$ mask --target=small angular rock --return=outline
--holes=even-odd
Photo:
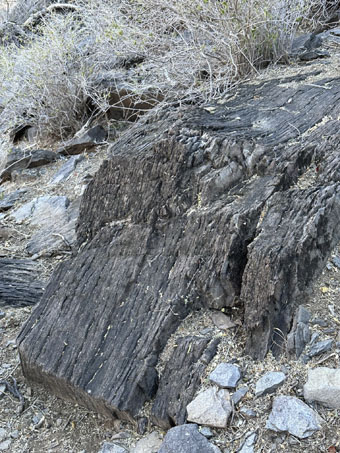
[[[257,381],[256,385],[255,396],[259,397],[267,394],[272,393],[283,383],[286,378],[285,374],[281,372],[268,372]]]
[[[8,210],[13,207],[18,200],[27,192],[27,189],[19,189],[6,195],[2,198],[0,198],[0,212],[3,212]]]
[[[332,258],[332,261],[335,266],[340,269],[340,257],[338,256],[336,256]]]
[[[0,428],[0,441],[1,441],[5,440],[8,436],[8,435],[7,431],[3,428]]]
[[[215,369],[209,376],[210,381],[211,381],[217,385],[222,388],[227,388],[231,389],[236,388],[237,384],[241,377],[241,373],[239,368],[235,365],[227,363],[220,363]]]
[[[248,407],[241,407],[239,411],[244,417],[248,419],[253,418],[255,418],[257,415],[257,413],[252,409]]]
[[[131,449],[131,453],[157,453],[162,443],[162,439],[160,435],[155,431],[154,431],[144,438],[140,439],[137,443],[135,447]]]
[[[327,339],[329,340],[324,340],[316,343],[312,346],[308,354],[310,357],[314,357],[323,353],[327,352],[331,350],[334,342],[332,339]]]
[[[317,413],[299,399],[294,397],[286,396],[279,396],[274,399],[272,410],[266,424],[266,428],[278,432],[287,432],[296,437],[303,439],[309,437],[315,432],[321,429],[322,418]]]
[[[75,169],[79,162],[80,162],[85,159],[83,155],[77,155],[71,157],[57,172],[53,177],[49,183],[49,184],[54,185],[66,180],[72,173]]]
[[[232,409],[229,392],[223,389],[218,390],[216,387],[212,387],[202,392],[187,406],[187,411],[188,415],[187,420],[191,422],[218,428],[226,428],[229,417],[232,413]]]
[[[304,397],[306,401],[315,401],[331,408],[340,409],[340,369],[333,369],[325,367],[321,367],[308,370],[308,378],[306,383],[304,386]]]
[[[256,432],[252,432],[247,434],[245,439],[243,443],[238,451],[238,453],[254,453],[254,449],[257,439],[257,434]]]
[[[213,322],[216,327],[221,330],[227,330],[236,327],[236,325],[230,318],[230,317],[219,311],[215,311],[217,312],[214,312],[210,315]]]
[[[72,155],[79,154],[86,150],[92,150],[95,146],[104,142],[107,137],[107,133],[103,127],[98,125],[87,130],[82,133],[79,131],[74,138],[69,141],[58,150],[58,154],[67,155]]]
[[[127,450],[123,447],[117,444],[112,443],[108,442],[104,442],[101,449],[97,452],[100,453],[127,453]]]
[[[199,433],[198,428],[196,424],[187,424],[178,426],[169,430],[166,435],[160,449],[159,449],[158,453],[221,453],[220,449],[208,441],[205,436]]]
[[[235,392],[234,393],[231,398],[232,401],[235,406],[241,401],[249,390],[250,389],[246,386],[240,388]]]
[[[208,439],[212,438],[214,434],[213,433],[208,427],[200,427],[199,432],[203,435]]]

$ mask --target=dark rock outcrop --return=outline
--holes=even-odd
[[[160,112],[159,117],[134,127],[112,147],[112,155],[102,166],[83,196],[78,231],[78,249],[72,258],[57,269],[40,303],[19,335],[18,341],[23,371],[28,379],[42,383],[53,392],[106,414],[127,418],[135,417],[145,401],[153,397],[161,386],[154,366],[168,339],[188,314],[201,307],[217,309],[242,304],[244,308],[244,326],[248,331],[247,351],[255,357],[263,357],[270,348],[277,349],[290,328],[294,309],[303,300],[306,290],[324,266],[331,250],[340,239],[340,169],[339,148],[340,78],[320,78],[316,72],[241,86],[221,103],[200,109],[191,107],[177,111]]]

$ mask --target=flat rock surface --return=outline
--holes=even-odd
[[[3,212],[8,210],[14,206],[16,202],[20,200],[24,195],[27,191],[27,189],[19,189],[6,195],[0,194],[4,196],[0,197],[0,212]]]
[[[304,386],[304,398],[308,401],[314,401],[323,404],[328,407],[336,409],[340,409],[340,369],[332,369],[325,367],[321,367],[308,370],[308,378],[306,383]]]
[[[274,399],[271,413],[267,421],[266,427],[271,430],[279,432],[286,432],[301,439],[307,438],[312,435],[317,431],[321,429],[321,419],[316,412],[300,400],[298,398],[287,396],[279,396]]]
[[[139,440],[135,446],[131,449],[130,453],[157,453],[162,443],[162,438],[158,432],[154,431],[145,437]]]
[[[193,424],[184,425],[178,426],[169,430],[166,435],[158,453],[221,453],[220,449],[209,442],[203,435],[199,433],[197,425]]]
[[[228,420],[232,412],[231,402],[229,392],[223,388],[219,390],[215,387],[211,387],[199,393],[196,397],[187,407],[187,414],[188,412],[187,420],[191,422],[217,428],[226,428]]]

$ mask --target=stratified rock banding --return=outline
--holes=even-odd
[[[135,417],[145,401],[153,397],[159,384],[155,366],[169,337],[191,311],[204,307],[218,309],[239,304],[244,305],[244,326],[249,331],[248,351],[255,357],[263,357],[290,328],[293,310],[324,265],[328,255],[340,238],[340,167],[339,150],[340,79],[315,79],[317,73],[241,86],[225,101],[205,109],[191,108],[164,111],[156,118],[133,128],[112,147],[112,155],[102,166],[83,196],[78,229],[78,245],[72,259],[62,264],[54,274],[41,301],[20,334],[18,341],[24,374],[28,379],[42,383],[57,394],[104,413],[127,418]]]

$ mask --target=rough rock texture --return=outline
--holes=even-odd
[[[232,412],[232,408],[230,396],[228,391],[224,389],[217,389],[216,387],[212,387],[199,393],[196,397],[187,407],[187,414],[188,412],[187,420],[191,422],[213,427],[218,428],[226,428],[229,417]]]
[[[70,158],[58,171],[53,177],[50,182],[50,184],[57,184],[66,180],[72,173],[75,169],[78,163],[79,163],[84,159],[84,155],[75,155]]]
[[[217,385],[222,388],[227,388],[232,389],[236,388],[237,384],[241,377],[241,373],[239,367],[233,364],[225,363],[220,363],[213,371],[209,376],[210,381],[211,381]]]
[[[255,450],[254,449],[256,443],[257,437],[258,437],[256,432],[252,432],[247,434],[245,439],[242,445],[238,451],[238,453],[254,453]]]
[[[287,338],[287,348],[290,353],[295,353],[296,357],[299,358],[303,351],[306,345],[310,342],[311,338],[310,332],[309,328],[310,314],[303,306],[297,308],[297,312],[294,318],[293,325],[292,329]]]
[[[304,386],[304,398],[308,401],[315,401],[321,403],[330,408],[340,409],[340,369],[332,369],[324,367],[317,368],[308,370],[308,378],[306,383]]]
[[[119,445],[112,443],[108,442],[104,442],[102,447],[98,453],[127,453],[127,450],[123,447]]]
[[[199,433],[198,428],[196,424],[189,424],[178,426],[169,430],[166,435],[158,453],[221,453],[220,449],[209,442],[203,435]]]
[[[294,310],[326,262],[330,252],[340,239],[340,161],[338,151],[340,140],[340,79],[332,78],[309,82],[313,73],[241,86],[221,103],[202,109],[193,107],[159,112],[159,116],[132,128],[112,148],[112,155],[103,165],[87,188],[82,200],[78,231],[78,245],[72,258],[57,269],[39,305],[19,336],[18,341],[23,370],[27,378],[41,383],[62,397],[74,400],[107,414],[129,417],[136,415],[143,404],[156,393],[159,380],[154,366],[169,337],[192,310],[202,307],[218,309],[240,303],[244,305],[244,327],[248,332],[247,352],[260,359],[271,347],[276,353],[281,349],[275,347],[289,331]]]
[[[266,427],[271,430],[279,432],[287,432],[301,439],[309,437],[316,431],[320,430],[322,420],[319,415],[308,406],[300,400],[294,397],[286,396],[279,396],[274,399],[272,410],[266,424]]]
[[[17,307],[36,304],[39,301],[44,289],[44,283],[39,280],[39,272],[36,263],[30,260],[21,260],[0,258],[0,306],[4,306],[8,305]]]
[[[177,345],[164,370],[153,405],[152,410],[153,422],[157,425],[167,429],[175,425],[180,425],[186,423],[186,407],[192,400],[201,382],[201,378],[205,369],[215,354],[219,343],[219,339],[210,340],[205,338],[193,337],[185,337],[177,340]]]
[[[286,377],[284,373],[282,372],[268,372],[258,380],[256,384],[255,395],[257,397],[272,393],[285,381]]]
[[[331,350],[334,343],[334,340],[330,339],[326,340],[325,340],[318,342],[313,343],[308,353],[308,356],[313,357],[320,355]]]

